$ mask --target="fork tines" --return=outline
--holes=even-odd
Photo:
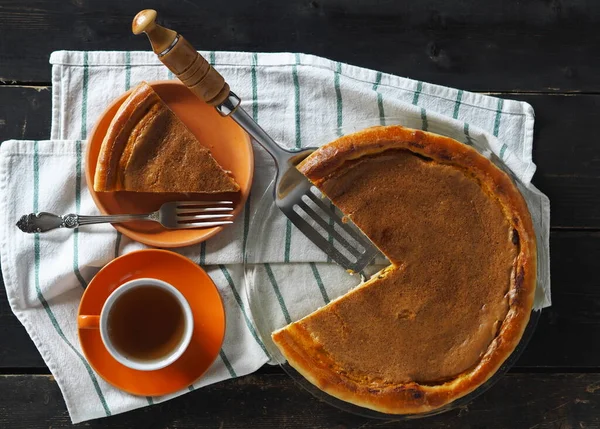
[[[234,223],[232,222],[234,206],[232,201],[183,201],[176,203],[176,208],[177,222],[180,226],[201,227],[211,227],[224,225]]]

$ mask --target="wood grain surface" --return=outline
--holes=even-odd
[[[597,428],[600,424],[600,374],[509,374],[484,394],[466,406],[425,420],[390,422],[365,418],[346,413],[316,399],[300,388],[285,374],[267,374],[259,373],[203,388],[167,402],[104,419],[83,423],[74,427],[123,429],[144,428],[192,429],[199,428],[271,428],[286,429],[329,428],[335,429],[400,428],[407,429],[426,428],[430,429],[475,428],[497,429],[516,428],[542,429],[551,428]],[[0,376],[0,391],[6,394],[0,402],[0,428],[56,429],[72,427],[58,386],[51,376],[37,375]]]
[[[207,387],[166,403],[77,426],[96,428],[378,428],[600,428],[600,280],[596,270],[600,256],[600,146],[594,130],[600,116],[600,2],[593,0],[545,0],[486,2],[471,0],[427,0],[412,2],[353,0],[315,0],[285,1],[267,0],[215,2],[152,0],[141,3],[109,0],[0,0],[0,141],[14,138],[43,140],[49,136],[51,99],[49,54],[58,49],[99,50],[149,50],[147,39],[130,34],[131,18],[142,8],[158,9],[160,22],[182,33],[197,49],[302,52],[434,83],[525,101],[532,105],[536,113],[534,160],[539,167],[533,181],[551,200],[552,307],[544,311],[531,342],[511,372],[485,394],[464,408],[425,420],[390,423],[350,415],[317,400],[293,383],[278,367],[266,367],[249,376]],[[0,428],[71,428],[66,408],[57,385],[25,331],[9,308],[4,290],[0,286]]]
[[[131,34],[131,20],[141,8],[158,9],[160,22],[184,35],[199,50],[290,51],[310,53],[353,64],[467,90],[526,91],[600,91],[600,57],[596,54],[600,41],[600,2],[593,0],[512,0],[485,2],[474,0],[371,1],[367,0],[297,0],[293,1],[263,0],[259,1],[231,0],[227,2],[148,0],[142,3],[110,0],[2,0],[0,27],[0,79],[8,81],[46,82],[49,75],[48,54],[54,50],[148,50],[148,41]]]

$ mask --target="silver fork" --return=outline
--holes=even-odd
[[[164,203],[156,212],[142,214],[130,214],[87,216],[76,214],[69,214],[62,216],[46,212],[24,214],[16,224],[18,228],[27,233],[44,232],[58,228],[77,228],[84,225],[107,223],[120,223],[132,221],[153,221],[158,222],[166,228],[175,229],[209,228],[233,223],[232,219],[233,201],[180,201]]]

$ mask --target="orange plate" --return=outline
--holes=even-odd
[[[138,278],[150,277],[166,281],[178,289],[185,297],[191,306],[194,318],[194,331],[190,345],[184,353],[176,362],[165,368],[154,371],[142,371],[130,369],[115,360],[109,353],[102,342],[99,329],[78,329],[80,343],[85,357],[97,373],[110,384],[131,394],[147,396],[160,396],[178,391],[192,384],[206,371],[216,358],[222,345],[225,332],[225,313],[220,295],[215,285],[205,271],[188,259],[178,254],[166,250],[148,249],[129,253],[112,261],[99,271],[86,289],[81,300],[78,315],[99,315],[105,301],[114,290],[125,282]]]
[[[129,192],[94,192],[93,182],[101,145],[109,126],[119,107],[129,95],[130,90],[118,98],[104,111],[91,133],[88,143],[86,158],[86,179],[88,188],[99,210],[104,214],[114,214],[143,213],[157,210],[163,202],[182,200],[214,200],[231,199],[235,202],[234,217],[240,212],[249,194],[252,182],[254,166],[253,150],[249,136],[230,118],[222,118],[214,108],[201,101],[179,81],[157,81],[149,83],[162,99],[184,123],[203,145],[207,147],[216,160],[223,168],[232,172],[241,189],[239,193],[213,194],[182,194],[166,193],[162,194]],[[132,239],[148,245],[160,247],[180,247],[199,243],[221,231],[223,227],[219,227],[203,229],[169,230],[154,222],[131,222],[124,224],[115,224],[116,229]]]

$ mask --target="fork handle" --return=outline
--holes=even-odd
[[[119,223],[140,220],[149,220],[158,221],[158,218],[154,218],[154,213],[149,214],[134,214],[112,215],[106,215],[94,216],[70,214],[62,217],[65,219],[65,226],[69,228],[75,228],[79,226],[85,225],[105,223]],[[67,219],[71,218],[74,217],[77,224],[73,226],[67,225]]]
[[[46,212],[24,214],[16,225],[22,231],[28,233],[45,232],[59,228],[68,228],[72,229],[84,225],[104,223],[118,223],[138,220],[147,220],[158,221],[158,213],[123,215],[85,216],[72,213],[62,216]]]

